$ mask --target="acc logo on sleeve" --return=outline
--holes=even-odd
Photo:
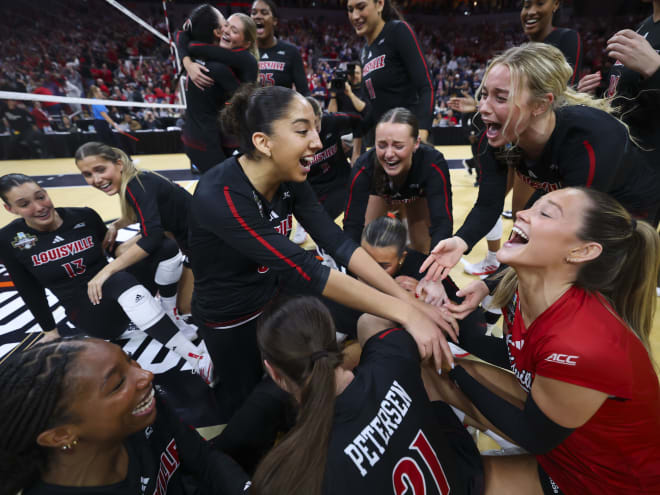
[[[571,366],[576,366],[576,361],[580,356],[555,353],[553,353],[544,360],[546,361],[553,362],[559,364]]]

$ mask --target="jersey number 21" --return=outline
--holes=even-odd
[[[426,480],[421,466],[413,457],[407,456],[399,460],[393,471],[392,477],[394,493],[397,495],[423,495],[427,493]],[[447,495],[450,491],[449,484],[441,464],[433,448],[428,441],[422,430],[419,430],[412,443],[410,444],[409,449],[418,454],[422,459],[435,485],[435,490],[431,493],[438,493],[442,495]],[[432,485],[429,489],[433,490]]]

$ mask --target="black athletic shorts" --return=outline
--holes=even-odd
[[[564,495],[564,493],[559,487],[556,483],[544,470],[539,463],[538,468],[538,472],[542,488],[544,495]]]

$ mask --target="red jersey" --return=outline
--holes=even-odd
[[[518,294],[503,312],[511,368],[523,388],[529,392],[536,374],[603,392],[610,396],[590,420],[575,430],[557,447],[546,454],[537,456],[537,461],[565,493],[596,494],[660,494],[660,386],[648,353],[638,338],[617,316],[601,296],[573,286],[526,329],[521,313]]]

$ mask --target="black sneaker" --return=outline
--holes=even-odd
[[[467,172],[471,175],[473,174],[473,170],[477,167],[475,167],[474,158],[469,158],[471,159],[463,159],[462,163]]]
[[[501,215],[502,215],[503,218],[508,219],[512,219],[513,216],[512,211],[513,210],[504,210]]]

